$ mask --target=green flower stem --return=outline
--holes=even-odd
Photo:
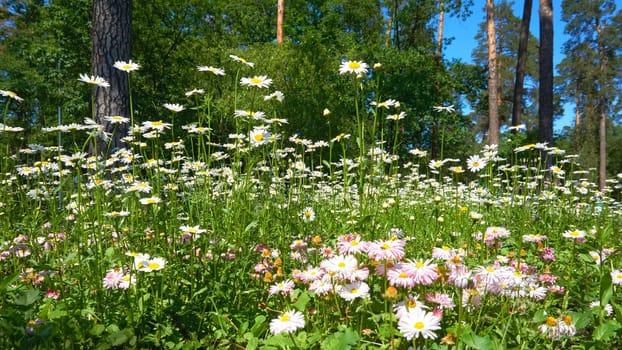
[[[5,145],[5,152],[3,156],[2,157],[2,168],[0,168],[0,175],[1,173],[4,177],[4,173],[8,171],[9,148],[9,144],[6,130],[8,110],[10,102],[10,98],[8,96],[5,105],[3,116],[3,128],[2,132]]]

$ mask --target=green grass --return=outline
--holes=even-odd
[[[356,105],[358,135],[322,141],[279,133],[278,125],[247,117],[236,117],[236,137],[219,143],[207,142],[213,135],[174,125],[176,139],[171,143],[171,129],[137,128],[128,140],[129,148],[102,159],[85,154],[88,142],[66,149],[40,144],[3,157],[0,193],[0,267],[0,347],[8,349],[107,348],[240,348],[405,349],[410,346],[433,349],[595,349],[620,347],[622,314],[620,237],[621,231],[620,177],[610,180],[608,190],[600,192],[572,157],[544,145],[500,144],[507,159],[502,159],[497,148],[485,148],[478,154],[487,165],[473,173],[465,160],[445,159],[435,168],[426,154],[416,151],[398,158],[396,145],[363,145],[375,112]],[[410,309],[423,308],[428,319],[419,324],[396,316],[395,305],[410,300]],[[65,135],[95,137],[97,129],[68,125]],[[439,323],[426,337],[406,337],[409,330]],[[193,111],[203,127],[214,118],[204,106]],[[290,324],[282,316],[285,311],[300,311],[305,323]],[[545,150],[552,155],[554,168],[541,168],[539,160]],[[249,87],[238,92],[249,92],[260,107],[259,88]],[[313,267],[316,275],[326,274],[322,283],[313,281],[308,272]],[[332,159],[318,159],[321,150],[333,149]],[[355,263],[352,268],[334,263],[339,257]],[[214,103],[208,93],[199,103]],[[4,130],[1,136],[20,131]],[[262,132],[263,138],[248,138]]]

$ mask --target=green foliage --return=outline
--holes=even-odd
[[[278,48],[274,44],[275,2],[240,1],[234,2],[175,1],[171,2],[149,1],[134,3],[132,36],[134,61],[142,63],[141,72],[133,81],[134,110],[138,123],[147,119],[170,119],[161,106],[163,102],[188,104],[182,93],[198,87],[211,91],[213,100],[222,97],[223,104],[214,106],[215,121],[222,138],[234,131],[230,118],[234,110],[222,94],[226,89],[196,72],[196,65],[208,65],[226,68],[228,79],[233,86],[237,67],[231,64],[227,54],[233,53],[262,63],[254,73],[266,74],[279,82],[287,100],[278,110],[265,111],[286,118],[297,118],[296,130],[290,125],[284,126],[288,132],[297,133],[314,140],[330,138],[342,132],[352,133],[352,116],[341,106],[349,106],[352,100],[352,87],[336,74],[336,60],[349,59],[384,62],[392,72],[383,78],[379,87],[380,96],[367,96],[371,100],[391,95],[404,104],[406,113],[418,116],[403,126],[406,139],[403,151],[412,146],[439,145],[440,138],[435,121],[425,117],[432,105],[453,104],[457,86],[447,74],[445,66],[425,50],[413,51],[407,47],[434,46],[431,34],[434,4],[423,12],[416,3],[409,3],[400,9],[397,29],[404,47],[397,49],[381,47],[384,37],[383,7],[378,1],[362,0],[357,3],[337,1],[287,2],[285,29],[288,44]],[[6,35],[1,69],[7,73],[3,76],[12,82],[11,89],[25,97],[26,102],[10,112],[20,115],[12,125],[25,127],[28,135],[31,125],[52,126],[57,124],[56,113],[60,105],[63,124],[82,121],[88,114],[89,89],[80,87],[77,76],[88,71],[90,56],[90,8],[87,2],[79,3],[59,0],[44,4],[13,1],[6,4],[18,27],[28,35]],[[466,119],[462,118],[448,133],[455,138],[449,145],[470,143]],[[446,11],[461,13],[469,8],[468,4],[448,2]],[[178,123],[197,122],[190,113],[179,114]],[[53,135],[32,135],[30,142],[51,141]],[[333,111],[330,121],[320,115],[325,107]],[[421,12],[416,22],[411,23],[411,11]],[[62,139],[65,144],[72,142],[81,144],[85,141]],[[421,38],[407,38],[410,34]],[[54,72],[54,79],[50,79],[50,72]]]
[[[334,333],[324,339],[321,344],[321,348],[326,349],[342,349],[347,350],[356,348],[360,338],[355,332],[348,328],[346,328],[341,331]]]
[[[575,111],[579,116],[579,123],[572,134],[573,151],[580,155],[584,165],[588,167],[596,167],[598,163],[598,133],[601,103],[609,125],[619,123],[619,117],[622,100],[619,87],[622,76],[619,68],[622,49],[621,32],[622,14],[613,1],[605,0],[604,1],[576,2],[563,2],[562,7],[562,18],[567,23],[565,31],[571,38],[562,46],[566,56],[557,67],[560,72],[558,83],[564,100],[575,105]],[[617,161],[617,157],[612,157],[614,165]]]

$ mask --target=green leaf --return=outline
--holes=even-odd
[[[208,292],[208,288],[206,287],[205,287],[201,289],[194,293],[193,292],[192,299],[193,299],[198,296],[206,292],[207,290]]]
[[[114,252],[114,248],[110,247],[108,248],[107,248],[105,252],[105,256],[110,259],[112,256],[113,258]]]
[[[124,330],[116,332],[111,334],[106,338],[107,342],[111,344],[113,346],[117,346],[121,345],[125,343],[130,339],[131,335],[131,330],[129,335],[128,330],[124,328]]]
[[[40,293],[38,290],[34,289],[29,289],[21,292],[19,296],[14,301],[15,305],[26,306],[30,305],[37,301],[39,299]]]
[[[262,333],[264,332],[267,327],[266,321],[266,317],[262,315],[258,315],[260,316],[255,317],[255,321],[250,331],[255,337],[257,337]]]
[[[89,334],[96,336],[98,336],[101,334],[102,334],[106,327],[102,324],[96,324],[89,330]]]
[[[579,312],[570,312],[569,315],[571,316],[576,328],[578,329],[582,329],[586,327],[590,322],[592,320],[592,316],[591,312],[577,313]]]
[[[394,334],[397,333],[394,331],[396,331],[395,327],[388,323],[381,323],[378,329],[378,334],[381,338],[382,339],[392,339]]]
[[[111,324],[106,327],[107,332],[111,333],[115,333],[120,331],[120,328],[115,324]]]
[[[258,226],[258,222],[257,221],[253,221],[247,225],[244,230],[244,232],[248,232],[257,227]]]
[[[616,319],[620,322],[622,322],[622,307],[612,300],[611,300],[610,304],[611,304],[614,310],[615,315]]]
[[[601,299],[600,301],[600,305],[604,306],[608,304],[613,294],[613,287],[612,278],[610,274],[606,272],[601,280],[600,291],[600,295]]]
[[[251,333],[246,333],[243,337],[247,339],[246,349],[249,350],[253,350],[259,347],[259,339],[256,337]]]
[[[58,307],[58,308],[50,310],[47,315],[49,320],[52,320],[60,318],[66,316],[68,313],[63,307],[62,305]]]
[[[311,298],[307,292],[304,292],[299,295],[297,300],[293,305],[293,307],[297,309],[298,311],[303,312],[305,311],[307,305]]]
[[[9,285],[13,283],[18,277],[19,276],[19,272],[14,272],[13,274],[9,275],[0,282],[0,292],[4,292],[8,286]]]
[[[359,340],[359,335],[355,332],[348,328],[347,328],[342,332],[336,332],[325,339],[322,343],[321,347],[322,349],[347,350],[351,349],[357,345]]]
[[[288,347],[293,348],[294,344],[292,340],[288,335],[284,333],[280,333],[280,334],[273,336],[270,337],[264,340],[264,344],[267,345],[271,345],[276,346],[280,348],[284,347]]]
[[[617,331],[622,327],[617,321],[609,320],[596,327],[592,335],[593,339],[596,340],[606,341],[615,336]]]
[[[484,350],[495,349],[494,343],[492,341],[489,337],[482,337],[470,332],[463,334],[462,341],[469,346],[479,350]]]
[[[249,325],[248,321],[243,321],[238,328],[238,332],[239,334],[243,334],[247,332]]]
[[[100,342],[95,349],[96,350],[107,350],[111,348],[111,345],[105,342]]]
[[[226,331],[227,331],[232,328],[230,321],[227,315],[225,315],[215,312],[211,312],[211,318],[213,322],[219,326],[221,330]]]

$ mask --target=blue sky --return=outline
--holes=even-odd
[[[476,45],[475,36],[479,29],[479,24],[485,20],[484,1],[476,0],[472,10],[472,14],[465,22],[455,17],[445,17],[446,26],[444,30],[444,36],[448,38],[453,37],[454,39],[451,44],[444,47],[444,56],[447,60],[458,59],[464,62],[472,62],[471,54]],[[565,23],[561,21],[561,0],[553,0],[554,34],[554,64],[557,65],[563,58],[561,47],[568,37],[563,34]],[[574,105],[564,105],[564,116],[555,121],[554,128],[556,131],[562,129],[565,125],[574,125]],[[530,29],[534,36],[539,37],[539,26],[538,1],[533,1]],[[514,13],[517,17],[522,18],[523,2],[519,0],[514,3]],[[615,2],[621,2],[621,0]]]

